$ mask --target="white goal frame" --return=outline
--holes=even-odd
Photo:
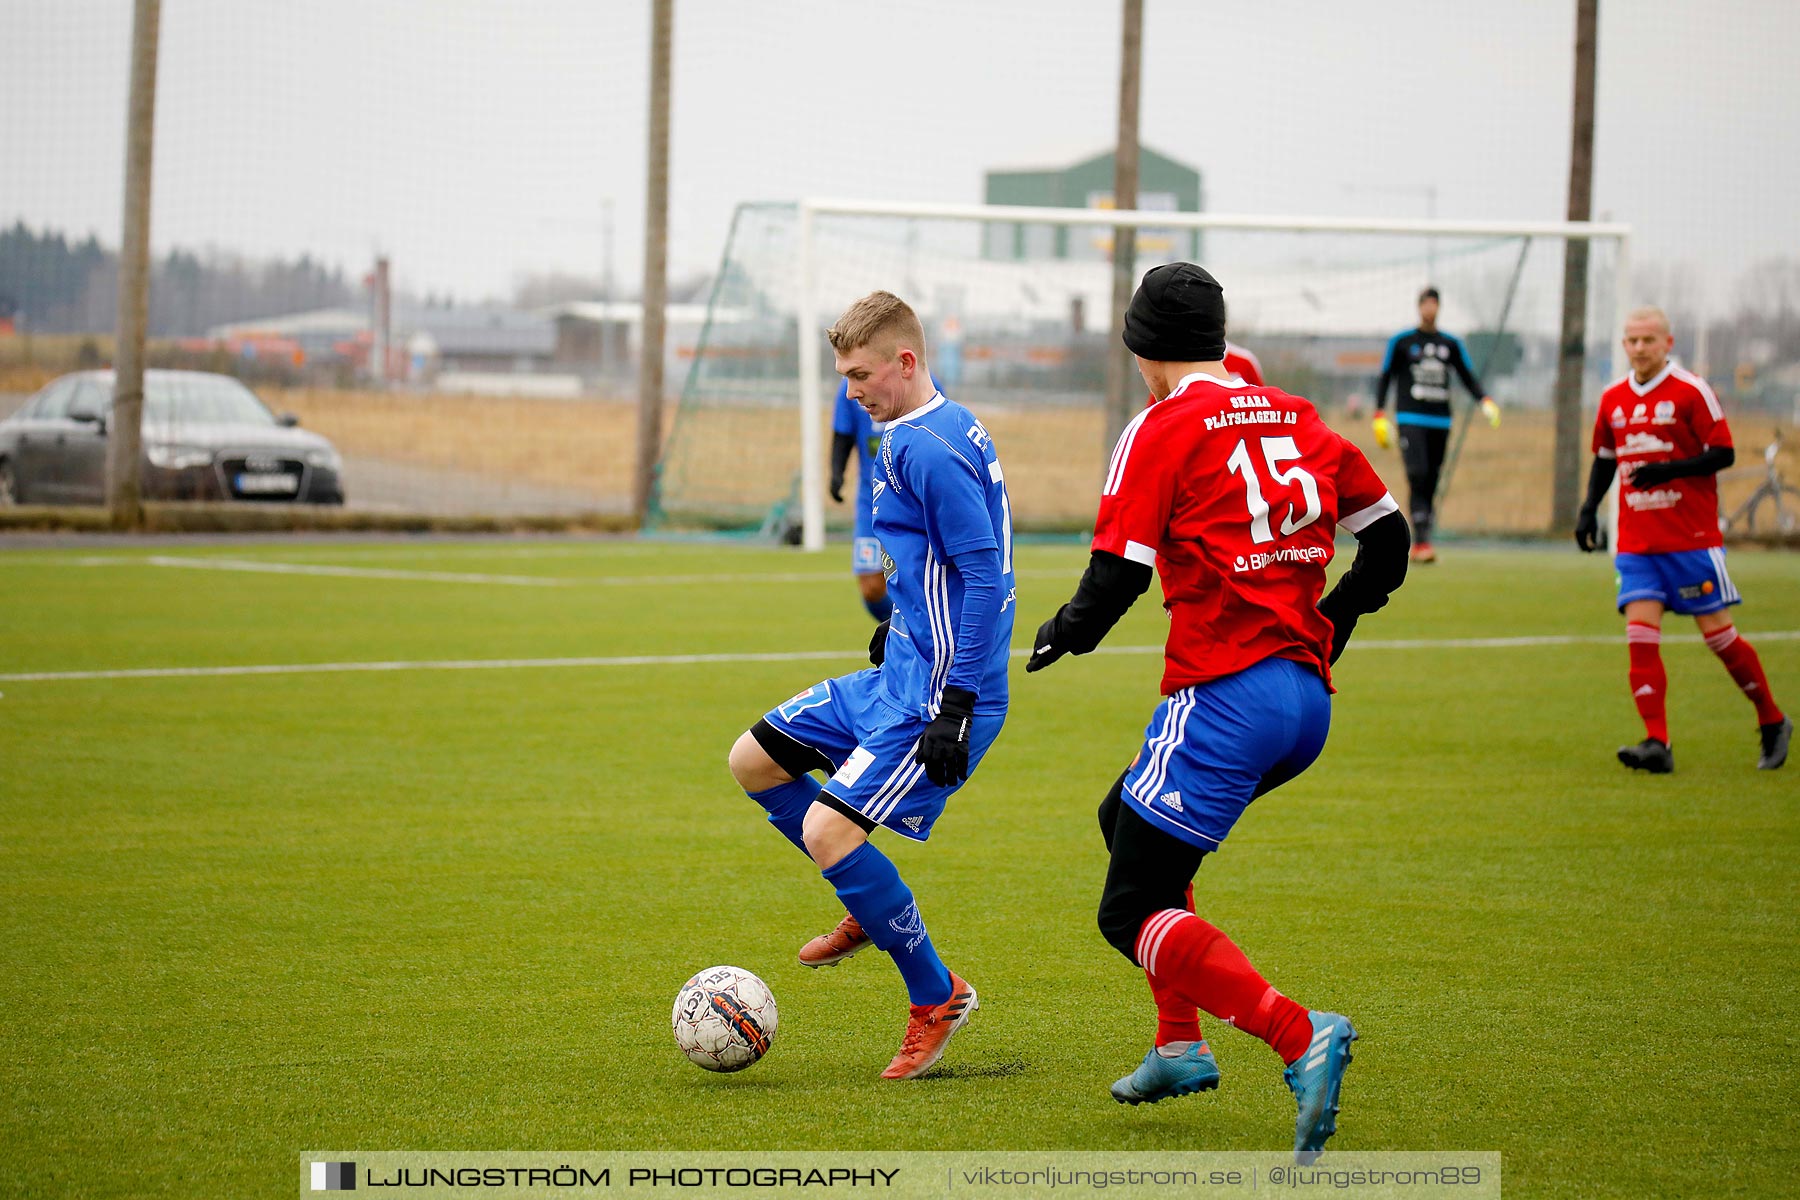
[[[1291,233],[1346,233],[1460,237],[1535,237],[1614,242],[1616,246],[1613,329],[1621,329],[1628,310],[1630,226],[1622,223],[1550,221],[1528,222],[1385,219],[1029,207],[1025,206],[965,205],[809,198],[798,203],[798,346],[802,546],[809,551],[825,550],[824,396],[821,384],[821,343],[824,327],[820,322],[814,240],[814,218],[823,215],[937,219],[1133,229],[1208,230],[1218,229]]]

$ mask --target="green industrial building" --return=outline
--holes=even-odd
[[[998,170],[985,173],[985,202],[989,204],[1068,208],[1111,208],[1115,158],[1110,151],[1066,167],[1029,170]],[[1103,259],[1110,256],[1110,228],[998,223],[988,227],[984,256],[993,259]],[[1200,171],[1141,146],[1139,173],[1139,210],[1201,212],[1203,192]],[[1201,260],[1202,235],[1199,230],[1139,229],[1138,255],[1151,258]]]

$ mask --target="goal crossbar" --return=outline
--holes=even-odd
[[[1627,308],[1630,225],[1615,222],[1422,220],[1384,218],[1056,208],[972,204],[904,203],[837,198],[809,198],[798,201],[797,294],[802,545],[811,552],[825,549],[824,394],[821,382],[821,336],[814,229],[818,216],[862,216],[1110,228],[1117,230],[1232,230],[1289,233],[1391,234],[1424,237],[1537,238],[1615,242],[1614,328],[1621,328]]]

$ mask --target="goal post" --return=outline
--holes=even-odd
[[[837,313],[871,289],[893,290],[915,306],[927,330],[927,359],[947,394],[973,408],[996,434],[1021,528],[1080,530],[1090,520],[1103,464],[1103,357],[1114,349],[1110,302],[1110,242],[1115,227],[1136,229],[1138,273],[1162,262],[1189,258],[1208,266],[1225,286],[1232,338],[1258,353],[1271,383],[1312,399],[1347,437],[1367,441],[1366,411],[1387,338],[1414,323],[1416,294],[1428,283],[1444,291],[1443,327],[1464,337],[1477,364],[1489,362],[1501,386],[1489,385],[1515,417],[1500,438],[1483,429],[1468,437],[1446,526],[1453,531],[1523,533],[1547,528],[1551,455],[1545,438],[1559,328],[1562,245],[1579,238],[1592,244],[1585,400],[1593,404],[1607,376],[1628,302],[1629,226],[1604,222],[1415,220],[807,199],[797,203],[741,205],[718,271],[702,342],[693,350],[675,426],[659,474],[658,517],[663,523],[784,532],[810,550],[825,548],[828,528],[847,524],[849,505],[830,505],[826,493],[828,403],[836,381],[823,350],[823,334]],[[1509,455],[1531,478],[1502,482]],[[1397,458],[1376,466],[1403,489]]]

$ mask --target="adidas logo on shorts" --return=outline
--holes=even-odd
[[[919,832],[922,825],[922,815],[915,815],[903,819],[901,823],[911,830],[915,833]]]
[[[1184,811],[1179,791],[1172,791],[1162,794],[1158,800],[1178,813]]]

